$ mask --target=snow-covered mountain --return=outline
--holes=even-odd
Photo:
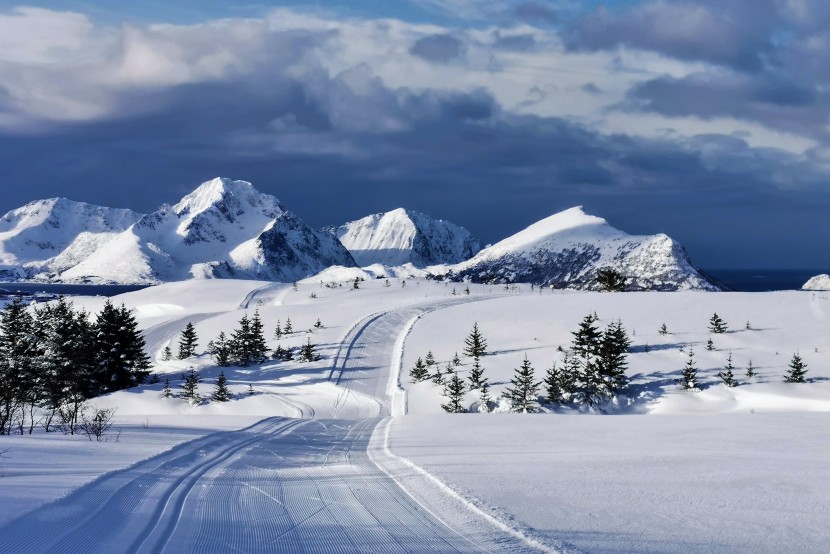
[[[471,259],[453,266],[448,275],[449,279],[486,283],[526,282],[559,288],[596,289],[596,272],[605,267],[615,268],[626,276],[628,290],[721,290],[721,287],[693,266],[682,246],[664,234],[645,236],[629,235],[610,226],[604,219],[586,214],[581,207],[575,207],[543,219],[514,235],[484,249]]]
[[[64,198],[54,198],[32,202],[7,213],[0,218],[0,280],[39,279],[48,280],[75,265],[127,229],[141,218],[142,214],[126,209],[116,209],[68,200]]]
[[[388,212],[371,215],[328,230],[335,234],[361,267],[377,264],[388,266],[399,266],[410,263],[417,267],[423,267],[440,264],[454,264],[468,259],[481,250],[481,243],[464,228],[447,221],[434,219],[419,212],[399,208]]]
[[[802,286],[802,290],[825,291],[830,289],[830,275],[826,274],[821,274],[815,276],[811,278]]]
[[[63,281],[130,283],[151,283],[193,278],[250,278],[291,281],[306,277],[332,265],[354,266],[354,261],[346,249],[331,235],[308,227],[295,215],[284,208],[275,197],[258,192],[249,182],[218,178],[204,183],[173,206],[165,205],[155,212],[141,218],[137,223],[60,276]]]

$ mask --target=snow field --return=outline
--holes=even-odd
[[[830,407],[828,294],[817,292],[744,293],[582,293],[470,284],[471,297],[462,296],[464,284],[392,279],[367,279],[352,290],[353,275],[333,271],[292,285],[252,281],[193,281],[166,284],[113,298],[134,309],[161,381],[94,399],[92,405],[117,408],[116,426],[123,430],[119,442],[91,443],[84,438],[38,432],[32,437],[2,437],[8,457],[0,460],[0,525],[107,472],[117,470],[213,430],[238,429],[271,416],[361,419],[376,416],[383,391],[395,413],[409,413],[380,426],[370,453],[382,468],[441,520],[467,529],[481,523],[466,507],[470,501],[522,536],[556,550],[597,552],[778,551],[824,551],[830,542],[825,522],[829,459],[826,417]],[[477,320],[491,352],[481,360],[496,398],[526,354],[542,380],[546,367],[563,356],[579,320],[596,310],[600,328],[620,318],[634,341],[629,361],[630,397],[606,409],[623,417],[578,415],[568,407],[553,415],[484,414],[444,415],[440,387],[429,382],[409,384],[408,371],[416,358],[432,350],[443,369]],[[298,348],[310,337],[324,359],[311,363],[269,361],[249,368],[223,368],[235,399],[192,406],[180,399],[159,397],[166,376],[175,394],[181,374],[194,366],[204,378],[198,392],[207,398],[220,371],[205,353],[186,360],[161,361],[166,344],[176,353],[179,334],[189,320],[195,324],[201,353],[220,330],[230,334],[243,314],[260,310],[269,347],[275,348],[274,326],[290,317],[296,331],[279,344]],[[406,307],[367,331],[339,387],[328,380],[344,338],[359,331],[359,321]],[[703,391],[680,391],[674,380],[680,375],[689,345],[693,345]],[[781,382],[792,353],[799,352],[808,365],[808,384],[796,385]],[[708,320],[715,311],[729,324],[730,332],[712,337],[718,350],[706,352]],[[218,484],[225,471],[259,480],[234,458],[204,474]],[[729,390],[716,377],[731,350],[740,386]],[[75,307],[99,310],[104,298],[75,298]],[[423,314],[417,305],[456,301],[464,303]],[[251,489],[237,500],[269,503],[268,498]],[[750,356],[759,374],[749,383],[742,372]],[[342,443],[333,426],[317,446]],[[248,540],[228,528],[223,531],[234,545]],[[208,520],[219,513],[197,494]],[[166,535],[168,540],[192,544],[193,535]],[[379,377],[400,359],[403,373]],[[313,464],[297,443],[294,459]],[[349,516],[332,516],[331,525],[348,524]],[[461,377],[465,377],[471,361],[462,357]],[[467,404],[475,408],[476,393],[467,393]],[[326,327],[312,329],[318,317]],[[663,322],[670,334],[657,334]]]
[[[599,553],[662,552],[749,552],[826,552],[830,539],[827,517],[830,494],[830,430],[827,413],[734,414],[653,416],[530,415],[510,414],[411,415],[392,420],[390,450],[418,465],[488,512],[520,528],[529,528],[535,538],[568,551]]]
[[[453,307],[423,316],[410,332],[404,351],[401,380],[407,390],[409,414],[441,414],[442,387],[431,382],[411,384],[407,374],[417,358],[432,350],[443,372],[455,352],[463,357],[459,375],[465,379],[473,361],[463,356],[464,341],[475,321],[488,342],[488,355],[481,359],[494,398],[503,391],[526,354],[540,382],[554,361],[561,365],[564,355],[558,348],[569,349],[573,332],[584,316],[594,312],[599,316],[598,327],[602,329],[613,320],[621,319],[633,343],[628,360],[631,385],[628,397],[604,408],[612,412],[637,413],[746,412],[755,411],[830,411],[830,369],[826,360],[830,347],[830,302],[826,294],[796,291],[765,293],[642,293],[530,292],[529,287],[521,287],[522,293]],[[701,391],[681,391],[675,382],[687,360],[689,347],[694,351]],[[793,354],[798,352],[808,365],[808,384],[783,384],[784,373]],[[721,385],[717,373],[722,370],[731,351],[739,386],[731,389]],[[707,322],[715,311],[729,324],[728,333],[710,335]],[[759,375],[751,379],[745,378],[745,369],[750,359]],[[472,391],[466,397],[467,406],[475,408],[479,397]],[[717,350],[707,351],[704,344],[711,337]],[[670,332],[663,337],[657,332],[663,322]],[[752,330],[744,329],[748,320]]]

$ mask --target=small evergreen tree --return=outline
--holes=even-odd
[[[315,345],[312,344],[309,337],[306,344],[301,347],[300,352],[300,361],[306,363],[316,361],[318,358],[315,351]]]
[[[293,333],[293,328],[292,323],[290,318],[289,316],[286,320],[283,331],[285,335],[289,335]]]
[[[487,379],[484,379],[484,369],[481,365],[478,355],[474,359],[473,366],[471,370],[468,378],[470,382],[470,389],[477,389],[481,387],[482,381]]]
[[[150,360],[145,351],[145,341],[138,327],[138,323],[130,310],[123,304],[117,308],[108,300],[96,319],[94,326],[96,367],[95,372],[101,392],[109,392],[123,389],[143,383],[149,373]]]
[[[436,362],[433,354],[431,350],[429,350],[424,360],[425,365],[429,368],[436,364]]]
[[[162,361],[168,361],[172,360],[173,356],[172,351],[169,345],[168,345],[163,349],[162,356]]]
[[[506,389],[505,395],[510,402],[512,410],[522,413],[530,413],[536,411],[537,403],[538,390],[540,383],[534,380],[534,369],[526,356],[520,367],[515,370],[514,376],[511,380],[512,387]]]
[[[563,381],[564,374],[563,370],[558,368],[556,363],[554,362],[551,367],[547,370],[543,381],[547,402],[556,405],[561,405],[565,403],[565,397],[566,393]]]
[[[318,329],[324,328],[324,326],[321,321],[319,317],[315,322],[314,327]]]
[[[172,391],[170,387],[169,380],[169,378],[165,378],[164,382],[164,386],[161,394],[162,398],[168,398],[172,397]]]
[[[429,377],[429,372],[421,357],[418,357],[416,361],[414,366],[410,369],[410,376],[412,383],[416,383],[425,380]]]
[[[482,380],[481,385],[479,389],[479,395],[480,411],[486,413],[490,413],[490,404],[491,400],[489,392],[489,383],[486,378]]]
[[[720,318],[715,312],[709,321],[709,330],[711,333],[720,334],[727,332],[727,326],[723,319]]]
[[[276,328],[275,331],[274,336],[277,340],[281,339],[283,335],[283,331],[280,320],[277,320]]]
[[[626,278],[621,272],[612,268],[602,268],[597,271],[596,279],[599,290],[609,292],[621,292],[625,290],[626,286]]]
[[[727,363],[723,371],[719,372],[718,376],[727,387],[734,387],[738,385],[737,381],[735,379],[733,370],[735,369],[732,362],[732,353],[730,352],[727,358]]]
[[[711,337],[709,337],[706,344],[706,350],[709,351],[713,351],[715,350],[715,346],[713,341]]]
[[[464,354],[471,357],[481,357],[486,355],[487,342],[480,332],[476,321],[472,330],[465,340],[465,345]]]
[[[200,404],[201,398],[198,393],[198,385],[201,380],[201,378],[194,368],[190,368],[189,372],[181,377],[183,378],[182,389],[181,397],[186,401],[192,405]]]
[[[658,332],[660,335],[664,336],[668,334],[668,329],[666,324],[664,323],[663,323],[660,328]]]
[[[181,361],[196,354],[197,340],[196,332],[192,322],[188,322],[185,328],[181,333],[179,343],[179,348],[178,357]]]
[[[620,321],[610,323],[602,335],[600,340],[597,361],[599,374],[603,384],[602,395],[606,397],[612,397],[621,392],[628,386],[628,379],[625,373],[628,367],[627,354],[631,344],[626,332]]]
[[[461,360],[457,352],[456,352],[453,357],[452,362],[453,366],[457,366],[456,367],[461,365]]]
[[[255,364],[263,363],[267,358],[268,349],[264,335],[264,327],[260,317],[259,311],[255,310],[254,314],[250,321],[250,328],[249,345],[251,362]]]
[[[785,378],[785,382],[792,383],[805,383],[806,368],[807,366],[797,352],[793,356],[788,366],[789,368],[786,373]]]
[[[750,321],[747,321],[745,326],[745,330],[752,330],[752,327]]]
[[[756,372],[751,359],[750,359],[747,366],[746,371],[746,375],[748,378],[752,378],[757,375],[757,372]]]
[[[694,360],[694,353],[692,348],[689,349],[687,362],[683,370],[682,377],[678,381],[682,388],[688,390],[698,390],[697,375],[697,369]]]
[[[227,337],[223,330],[215,340],[208,342],[208,352],[216,364],[221,367],[225,367],[230,365],[232,353],[232,347],[231,342]]]
[[[212,400],[219,402],[226,402],[230,400],[230,393],[227,386],[227,382],[223,370],[219,375],[216,382],[214,390],[211,396]]]
[[[444,373],[442,373],[440,366],[436,364],[435,372],[432,377],[432,382],[439,385],[444,385]],[[452,366],[448,363],[446,368],[448,376],[452,371]]]
[[[446,403],[441,405],[442,409],[450,413],[462,413],[466,411],[463,406],[463,402],[465,391],[465,387],[463,381],[459,377],[456,370],[453,370],[445,386],[443,394],[447,399]]]
[[[251,321],[247,314],[243,314],[239,321],[238,326],[233,332],[229,344],[231,354],[230,359],[236,365],[247,367],[252,363],[254,358],[252,350],[251,339]]]
[[[356,290],[360,288],[359,285],[360,280],[359,277],[356,277],[353,282],[353,289]]]
[[[594,315],[590,314],[584,317],[577,330],[573,332],[572,349],[575,355],[585,358],[587,355],[596,356],[600,350],[601,335],[598,329],[594,324],[596,320]]]

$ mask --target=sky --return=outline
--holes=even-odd
[[[203,181],[219,176],[250,181],[260,190],[274,195],[312,226],[332,225],[403,206],[463,225],[486,242],[495,242],[550,214],[577,205],[632,234],[666,233],[684,244],[694,263],[705,268],[830,268],[830,29],[830,3],[822,0],[589,0],[359,0],[324,2],[199,0],[124,2],[96,0],[35,0],[22,4],[0,0],[0,214],[36,199],[56,196],[145,212],[176,201]]]

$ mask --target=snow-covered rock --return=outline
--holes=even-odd
[[[473,258],[452,267],[448,275],[450,279],[486,283],[528,282],[558,288],[597,289],[596,276],[598,269],[609,267],[618,270],[626,276],[628,290],[718,290],[722,288],[693,266],[682,246],[664,234],[645,236],[629,235],[610,226],[604,219],[586,214],[580,206],[553,215],[481,251]]]
[[[173,206],[165,205],[155,212],[141,218],[137,223],[78,264],[63,273],[60,280],[110,283],[153,283],[193,278],[249,278],[292,281],[312,275],[331,265],[354,266],[354,261],[346,249],[330,234],[310,228],[295,215],[284,208],[275,197],[258,192],[249,182],[218,178],[204,183]]]
[[[821,274],[815,276],[811,278],[802,286],[802,290],[806,290],[823,291],[830,290],[830,275],[826,274]]]
[[[60,198],[53,198],[32,202],[7,213],[0,218],[0,280],[37,279],[47,280],[78,263],[134,224],[143,215],[127,209],[118,209],[92,205]]]
[[[453,264],[469,259],[481,249],[481,244],[464,228],[447,221],[433,219],[419,212],[399,208],[388,212],[376,214],[330,229],[350,252],[359,266],[367,266],[377,264],[394,267],[410,263],[419,268],[439,264]]]

